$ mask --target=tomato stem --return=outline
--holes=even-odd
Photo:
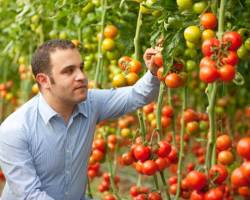
[[[157,131],[159,135],[158,134],[159,138],[158,136],[158,141],[162,139],[162,132],[161,117],[162,106],[163,98],[164,91],[165,85],[162,81],[160,84],[160,86],[159,93],[157,103],[156,115],[157,127]]]
[[[142,15],[140,7],[141,7],[140,5],[138,12],[137,22],[136,26],[136,30],[134,40],[134,51],[135,59],[138,60],[139,60],[140,56],[139,54],[140,42],[140,31],[142,23]]]
[[[217,82],[215,82],[208,86],[211,90],[208,90],[208,96],[209,104],[208,108],[209,120],[209,125],[208,140],[206,158],[206,168],[207,172],[209,171],[210,167],[216,163],[216,136],[215,109],[216,98],[217,88],[218,87]],[[219,18],[218,33],[218,37],[220,41],[221,41],[224,30],[224,22],[225,2],[226,4],[225,0],[221,0],[220,4],[219,13]]]
[[[181,124],[180,142],[180,147],[178,163],[178,169],[177,173],[178,175],[177,190],[175,198],[175,200],[178,200],[180,195],[181,189],[182,171],[183,162],[184,154],[184,136],[185,130],[184,113],[185,112],[187,105],[187,89],[186,85],[183,89],[182,87],[182,107]]]
[[[100,69],[102,68],[103,64],[103,57],[102,48],[101,48],[104,36],[103,34],[104,30],[105,23],[105,19],[107,7],[107,0],[102,0],[101,3],[101,7],[103,12],[102,13],[101,22],[101,26],[100,24],[101,30],[100,37],[98,43],[98,58],[95,74],[95,86],[96,88],[99,84]]]
[[[91,190],[91,186],[88,176],[87,178],[87,183],[88,193],[88,197],[92,199],[93,199],[93,195]]]
[[[154,174],[153,179],[154,177],[154,182],[157,190],[159,190],[159,186],[158,179],[156,174]]]
[[[160,171],[160,174],[162,182],[164,186],[164,189],[166,193],[166,199],[169,200],[171,199],[168,191],[168,187],[164,176],[164,172],[162,171]]]
[[[176,148],[177,148],[176,143],[176,139],[175,124],[175,115],[173,112],[172,121],[171,127],[172,131],[172,145]],[[168,95],[168,105],[172,107],[173,109],[172,96],[172,89],[170,88],[167,89]]]

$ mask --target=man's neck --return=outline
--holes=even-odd
[[[59,99],[55,97],[48,93],[42,93],[43,96],[45,100],[51,108],[55,111],[60,114],[60,115],[63,119],[66,124],[67,124],[71,116],[76,105],[73,105]]]

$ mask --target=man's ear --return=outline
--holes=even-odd
[[[44,73],[38,73],[36,76],[36,81],[40,84],[41,88],[48,89],[50,88],[50,80],[48,76],[49,75],[47,75]]]

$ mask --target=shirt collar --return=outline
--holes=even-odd
[[[51,118],[59,114],[51,108],[46,101],[41,93],[39,95],[39,101],[38,106],[39,112],[41,115],[45,123],[47,124]]]
[[[85,102],[82,102],[78,104],[77,105],[73,114],[73,117],[77,116],[80,112],[83,116],[88,117],[87,113],[86,108]]]
[[[47,124],[51,118],[59,114],[51,108],[46,101],[41,93],[39,95],[39,104],[38,106],[39,112],[41,115],[45,123]],[[79,104],[78,103],[75,110],[73,114],[73,117],[77,116],[80,112],[83,116],[88,117],[85,104],[87,103],[83,102]]]

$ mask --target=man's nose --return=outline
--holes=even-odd
[[[80,69],[78,69],[76,77],[76,80],[83,80],[87,78],[84,72]]]

